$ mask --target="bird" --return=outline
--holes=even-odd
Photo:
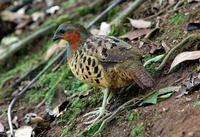
[[[85,27],[77,23],[63,22],[56,30],[53,36],[53,41],[60,40],[64,40],[68,42],[70,46],[66,54],[69,66],[73,74],[81,81],[95,88],[99,88],[104,94],[102,104],[97,110],[88,113],[83,116],[96,117],[91,120],[84,123],[90,124],[94,123],[105,115],[107,111],[106,107],[109,102],[110,96],[115,89],[118,89],[129,85],[135,83],[142,89],[147,89],[152,88],[155,84],[154,80],[148,72],[144,68],[141,60],[142,56],[140,52],[133,46],[124,41],[113,36],[98,35],[94,35],[89,32]]]

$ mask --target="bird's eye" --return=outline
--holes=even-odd
[[[65,32],[62,28],[60,31],[61,34],[64,34]]]

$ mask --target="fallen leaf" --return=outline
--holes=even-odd
[[[200,104],[200,101],[196,101],[198,102],[194,102],[193,105],[193,106],[197,107],[198,106],[199,108]]]
[[[109,23],[103,22],[102,22],[100,26],[100,31],[99,29],[98,35],[108,35],[110,33],[111,29],[111,25]]]
[[[1,14],[1,17],[3,21],[7,21],[14,22],[18,24],[22,23],[24,20],[28,20],[30,17],[28,15],[24,14],[22,14],[14,12],[7,11],[3,11]]]
[[[122,38],[128,38],[129,40],[133,40],[140,37],[145,35],[151,31],[151,29],[138,29],[140,30],[131,31],[119,37]]]
[[[21,127],[15,131],[15,137],[31,137],[33,129],[31,126],[23,126]]]
[[[162,88],[160,89],[156,92],[144,99],[142,103],[141,102],[140,106],[146,104],[157,104],[157,102],[161,101],[161,100],[169,98],[172,94],[180,88],[180,86],[170,86],[168,87]]]
[[[59,54],[59,50],[60,51],[66,47],[67,42],[63,40],[60,40],[59,43],[54,44],[51,46],[49,48],[46,53],[44,58],[46,59],[44,60],[49,60],[52,56],[57,54],[58,52]]]
[[[192,31],[200,29],[200,23],[189,23],[186,28],[187,31]]]
[[[90,28],[90,33],[94,35],[98,35],[99,31],[97,28],[92,28],[91,30]]]
[[[160,47],[155,43],[151,41],[152,42],[147,45],[151,48],[150,49],[149,53],[151,54],[155,54],[155,53],[160,51],[161,49],[162,51],[162,47]]]
[[[199,88],[200,86],[200,81],[199,74],[197,73],[191,73],[187,78],[181,85],[181,87],[179,91],[181,93],[175,98],[179,98],[183,96],[184,95],[186,95],[195,90]]]
[[[3,124],[0,122],[0,133],[4,132],[5,129],[4,128]]]
[[[56,13],[56,12],[60,10],[60,7],[56,5],[57,6],[53,6],[46,10],[46,13],[51,15]]]
[[[34,22],[39,21],[40,21],[44,20],[45,16],[45,13],[43,12],[34,12],[31,16],[31,17]]]
[[[4,37],[1,41],[1,44],[4,45],[10,45],[20,40],[19,39],[19,38],[15,36],[6,36],[8,37]]]
[[[157,104],[158,92],[155,93],[145,99],[140,105],[140,106],[146,104]]]
[[[152,26],[152,22],[143,20],[142,19],[136,20],[129,18],[128,18],[132,26],[135,28],[141,29],[142,28],[150,28]]]
[[[164,41],[162,41],[161,45],[164,49],[166,54],[167,53],[169,52],[171,48],[168,46],[167,45]]]
[[[192,60],[200,59],[200,51],[192,51],[190,52],[183,52],[177,55],[173,61],[170,68],[169,72],[171,72],[171,70],[181,63],[185,61]]]
[[[163,54],[156,56],[146,61],[143,66],[146,67],[148,65],[153,63],[154,62],[158,62],[162,60],[165,55],[166,54]]]
[[[30,126],[23,126],[19,128],[14,131],[15,133],[15,137],[31,137],[32,135],[33,128]],[[9,132],[8,130],[8,137],[12,137],[11,136]]]

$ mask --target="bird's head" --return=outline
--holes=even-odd
[[[66,23],[64,23],[60,25],[55,32],[53,38],[54,42],[56,40],[62,39],[68,41],[73,47],[73,45],[77,45],[81,43],[79,42],[82,42],[91,35],[88,30],[83,27],[82,25],[78,24]]]

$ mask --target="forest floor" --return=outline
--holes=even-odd
[[[200,106],[194,104],[200,100],[200,91],[198,88],[195,92],[191,92],[191,94],[176,98],[181,93],[177,92],[168,98],[155,104],[151,104],[143,106],[126,109],[118,114],[114,119],[105,126],[99,136],[110,137],[162,137],[200,137],[200,119],[198,114],[200,114]],[[200,2],[195,2],[189,3],[185,1],[174,10],[174,6],[169,8],[165,12],[164,10],[168,5],[157,7],[158,1],[154,0],[146,1],[146,2],[133,13],[129,17],[133,19],[144,19],[157,13],[163,9],[163,13],[149,20],[155,24],[159,22],[160,32],[151,38],[151,41],[157,46],[155,52],[151,53],[152,47],[152,43],[147,43],[140,47],[141,39],[127,40],[135,46],[141,51],[144,56],[143,63],[152,58],[158,55],[165,53],[165,51],[161,45],[164,42],[170,49],[178,44],[184,39],[191,34],[198,35],[200,30],[186,32],[186,25],[191,22],[200,22],[200,13],[199,15]],[[55,65],[41,76],[31,89],[26,92],[16,103],[13,109],[13,117],[17,117],[18,128],[25,125],[24,120],[24,116],[29,113],[35,113],[39,116],[43,117],[46,113],[46,107],[55,108],[58,104],[63,102],[66,98],[83,90],[87,92],[89,87],[77,80],[69,70],[66,62],[59,66]],[[74,97],[69,108],[53,121],[46,129],[39,130],[36,136],[59,137],[73,137],[77,136],[82,137],[90,137],[95,133],[99,125],[96,125],[91,129],[85,133],[80,133],[88,126],[84,124],[85,119],[83,115],[88,112],[93,110],[101,105],[103,94],[99,91],[95,89],[92,93],[83,98],[79,97]],[[39,38],[37,41],[34,41],[26,48],[14,54],[0,70],[0,95],[6,94],[8,87],[14,83],[22,76],[43,61],[47,50],[54,44],[51,39],[52,33]],[[159,71],[155,69],[161,62],[154,62],[146,67],[155,80],[156,85],[153,89],[157,90],[171,85],[178,86],[182,85],[187,76],[194,72],[200,63],[197,61],[186,62],[169,74],[168,73],[172,59],[165,66],[163,70]],[[98,10],[89,10],[86,8],[87,2],[80,5],[74,1],[70,0],[70,4],[66,2],[57,0],[57,3],[63,6],[70,5],[68,9],[79,14],[88,13],[78,19],[69,20],[75,22],[82,22],[86,23],[101,12],[101,5]],[[151,91],[142,91],[136,87],[131,87],[125,95],[124,91],[112,99],[108,107],[108,111],[113,111],[123,103],[132,98],[136,98],[150,92]],[[5,97],[0,97],[0,123],[8,131],[7,112],[8,106],[11,100],[18,91],[14,89],[12,93]],[[104,18],[95,25],[99,26],[102,21],[111,22],[114,15],[120,11],[120,9],[126,7],[128,2],[116,7],[109,12],[109,16]],[[134,31],[127,18],[120,29],[111,33],[116,36],[124,35],[128,30]],[[190,47],[186,48],[187,52],[199,47],[198,43],[191,43]],[[57,18],[55,14],[53,17],[46,17],[48,20],[41,23],[48,25],[49,21]],[[23,34],[20,37],[26,36],[31,31],[25,29]],[[26,81],[30,82],[31,76]]]

